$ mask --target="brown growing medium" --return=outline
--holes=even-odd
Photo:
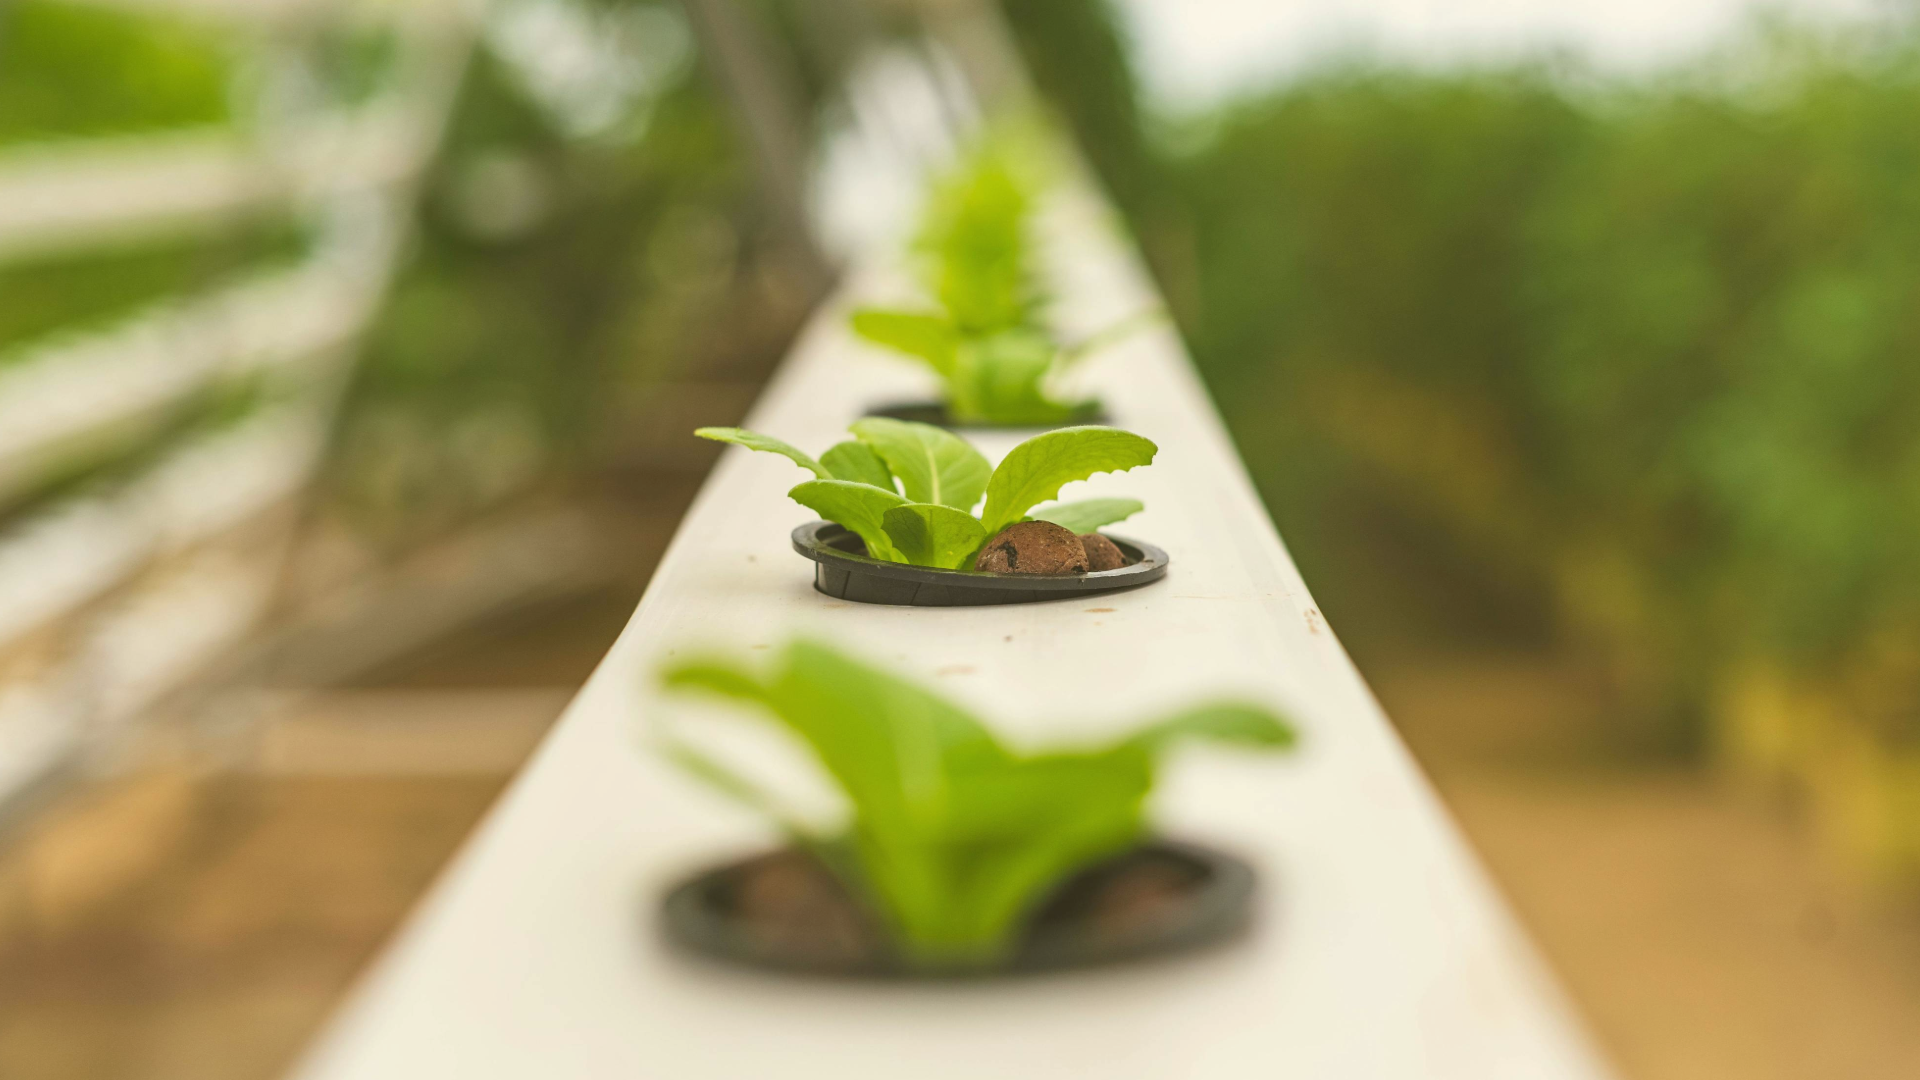
[[[1079,537],[1062,526],[1047,521],[1023,521],[1008,527],[995,536],[981,551],[975,562],[975,570],[994,573],[1041,574],[1086,573],[1089,568],[1088,554]]]
[[[764,945],[779,951],[815,956],[823,962],[858,962],[880,947],[843,885],[813,858],[801,852],[788,850],[751,862],[737,874],[733,891],[734,913]]]
[[[1119,569],[1127,565],[1127,559],[1115,543],[1103,535],[1096,532],[1082,535],[1079,537],[1086,552],[1090,571],[1095,572]]]
[[[824,972],[892,961],[895,951],[880,923],[830,871],[808,853],[789,849],[761,855],[717,872],[722,888],[710,891],[701,903],[756,953]],[[1160,933],[1189,914],[1207,879],[1204,873],[1126,852],[1082,868],[1059,885],[1027,919],[1026,933],[1080,938],[1096,952]]]

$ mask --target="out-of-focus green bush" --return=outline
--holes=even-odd
[[[1499,566],[1530,554],[1536,506],[1522,467],[1528,434],[1523,365],[1525,324],[1515,283],[1525,278],[1523,205],[1541,190],[1588,124],[1539,71],[1457,78],[1364,69],[1331,71],[1272,98],[1237,105],[1207,120],[1216,127],[1201,151],[1171,163],[1177,191],[1190,223],[1195,296],[1186,329],[1198,359],[1275,513],[1317,578],[1336,592],[1384,560],[1426,577],[1485,568],[1475,557],[1484,552]],[[1456,533],[1439,553],[1394,540],[1439,519]],[[1357,533],[1372,546],[1349,547]]]
[[[1154,153],[1173,217],[1133,216],[1178,307],[1195,354],[1274,512],[1329,609],[1375,629],[1398,620],[1431,646],[1472,632],[1557,637],[1608,672],[1653,739],[1688,743],[1726,679],[1759,663],[1867,700],[1882,731],[1920,737],[1920,393],[1920,126],[1920,47],[1906,30],[1819,31],[1765,24],[1716,55],[1657,77],[1618,81],[1562,64],[1456,71],[1339,64],[1177,125]],[[1089,154],[1097,161],[1126,159],[1110,146]]]
[[[290,262],[308,248],[308,231],[290,220],[232,221],[210,233],[134,243],[0,262],[0,367],[35,354],[35,349],[55,335],[66,336],[96,331],[155,303],[194,293],[243,273]]]
[[[1920,664],[1920,426],[1920,131],[1908,120],[1920,106],[1920,43],[1909,37],[1826,36],[1774,30],[1742,45],[1704,75],[1614,93],[1587,108],[1603,120],[1529,211],[1530,275],[1520,283],[1531,321],[1527,377],[1550,447],[1539,471],[1562,493],[1552,508],[1562,549],[1578,546],[1622,567],[1608,589],[1565,577],[1568,605],[1666,652],[1689,675],[1758,654],[1814,678],[1844,679],[1891,648]],[[1920,737],[1920,698],[1909,697],[1896,727]]]
[[[673,419],[670,430],[726,420],[728,384],[747,394],[803,317],[811,287],[774,233],[726,99],[703,73],[681,6],[671,0],[503,0],[487,5],[444,144],[420,184],[418,210],[398,273],[346,394],[324,480],[325,504],[381,546],[398,550],[465,524],[520,494],[565,486],[648,453],[654,409],[677,382],[719,384],[718,412]],[[18,148],[221,126],[240,137],[286,138],[292,125],[331,109],[399,99],[412,90],[409,48],[393,28],[357,18],[268,25],[60,0],[0,1],[0,161]],[[308,251],[313,230],[284,219],[227,221],[159,237],[98,242],[0,261],[0,364],[39,353],[40,345],[94,331]],[[854,43],[827,37],[791,0],[763,0],[743,9],[798,87],[794,110],[807,117],[831,94]],[[133,451],[178,441],[173,426],[143,430]],[[34,489],[68,490],[64,472]]]
[[[233,26],[150,10],[47,0],[21,0],[0,6],[0,168],[22,153],[121,145],[135,162],[141,150],[118,139],[221,125],[239,131],[233,91],[246,80],[245,33]],[[58,367],[74,357],[58,347],[205,296],[213,287],[294,261],[309,248],[313,233],[294,213],[251,213],[178,231],[122,236],[84,234],[68,244],[8,253],[0,261],[0,370],[30,360]],[[197,440],[230,426],[283,392],[261,378],[220,380],[167,405],[66,441],[9,480],[0,496],[0,528],[11,528],[76,495],[112,491]],[[127,181],[140,181],[130,164]],[[33,157],[44,169],[52,159]]]
[[[332,504],[383,545],[401,548],[453,529],[523,493],[605,479],[667,431],[739,419],[709,412],[663,420],[656,412],[679,383],[754,385],[807,313],[806,288],[785,259],[727,104],[696,60],[695,41],[677,3],[654,0],[514,0],[494,5],[439,158],[424,180],[416,245],[371,333],[345,411],[327,480]]]
[[[231,37],[215,28],[156,11],[142,12],[49,0],[13,0],[0,6],[0,144],[123,134],[227,122],[232,116],[231,92],[235,69]]]

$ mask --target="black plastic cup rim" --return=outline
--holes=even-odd
[[[659,904],[657,926],[669,946],[691,955],[743,967],[796,976],[904,981],[976,980],[1095,968],[1172,956],[1227,943],[1250,927],[1259,878],[1253,868],[1238,857],[1198,843],[1151,838],[1066,880],[1030,919],[1019,944],[1003,959],[980,964],[915,964],[884,948],[861,956],[828,957],[760,938],[731,917],[726,900],[734,879],[760,861],[779,857],[783,852],[768,852],[703,870],[670,889]],[[1176,910],[1124,935],[1102,934],[1070,912],[1075,899],[1103,876],[1142,862],[1164,866],[1192,876],[1196,882]]]
[[[1110,417],[1098,401],[1087,401],[1072,405],[1067,415],[1052,421],[1016,422],[1003,423],[980,420],[959,420],[950,415],[946,403],[938,400],[927,400],[880,405],[866,411],[867,415],[928,424],[952,430],[979,431],[1043,431],[1064,427],[1109,423]]]
[[[834,522],[814,521],[795,528],[791,538],[795,551],[816,563],[815,589],[829,596],[855,602],[900,606],[973,606],[1023,603],[1070,598],[1145,585],[1165,577],[1171,561],[1164,550],[1144,542],[1105,533],[1128,559],[1128,565],[1113,570],[1074,574],[1004,574],[966,570],[943,569],[890,562],[868,557],[858,537]]]

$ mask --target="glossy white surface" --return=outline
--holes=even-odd
[[[1124,531],[1163,544],[1174,560],[1165,582],[1093,600],[975,609],[895,609],[837,603],[811,590],[811,565],[788,549],[788,530],[810,515],[783,496],[800,471],[770,456],[730,449],[694,506],[630,625],[529,765],[303,1067],[306,1080],[361,1078],[966,1078],[1413,1078],[1595,1080],[1606,1075],[1318,611],[1290,561],[1172,332],[1136,336],[1091,365],[1117,423],[1152,437],[1163,449],[1154,467],[1084,485],[1084,493],[1135,494],[1149,505]],[[798,631],[821,635],[942,688],[1024,742],[1129,723],[1195,697],[1236,691],[1289,707],[1305,732],[1304,750],[1290,760],[1195,753],[1172,766],[1156,807],[1168,830],[1218,842],[1251,857],[1266,876],[1259,926],[1229,951],[1125,970],[988,985],[937,987],[816,983],[742,974],[685,962],[663,951],[650,932],[652,905],[663,888],[691,868],[767,841],[765,830],[643,752],[643,724],[671,705],[651,688],[648,672],[672,650],[717,644],[747,652]],[[857,347],[832,308],[820,314],[754,412],[750,425],[817,452],[867,405],[926,393],[916,371]],[[1061,214],[1064,320],[1085,328],[1153,302],[1139,270],[1091,209]],[[978,440],[996,458],[1014,439]]]

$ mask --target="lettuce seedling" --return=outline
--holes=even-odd
[[[1056,425],[1089,413],[1090,403],[1057,400],[1047,385],[1079,359],[1137,324],[1134,319],[1071,348],[1061,347],[1044,325],[1045,300],[1034,265],[1031,221],[1035,202],[1033,182],[1000,144],[989,142],[971,153],[954,175],[935,185],[915,246],[924,287],[936,302],[934,310],[861,308],[851,315],[852,330],[867,341],[924,362],[944,382],[947,412],[956,422],[1016,425]]]
[[[1081,534],[1124,519],[1144,508],[1136,499],[1104,498],[1037,506],[1056,497],[1064,485],[1105,471],[1122,471],[1152,463],[1158,447],[1146,438],[1110,427],[1086,426],[1057,429],[1021,442],[994,469],[971,444],[940,427],[871,416],[850,426],[855,439],[836,444],[817,460],[781,440],[737,428],[708,427],[695,430],[697,436],[785,456],[817,477],[791,488],[790,497],[859,536],[874,559],[947,569],[969,568],[981,548],[1005,527],[1026,519],[1053,521]],[[985,497],[978,516],[971,511]]]
[[[834,870],[886,925],[909,960],[936,964],[990,962],[1010,949],[1023,918],[1069,875],[1138,844],[1146,832],[1143,805],[1166,753],[1181,741],[1200,740],[1278,751],[1295,744],[1293,729],[1269,709],[1241,703],[1217,702],[1178,712],[1107,745],[1024,752],[1007,747],[966,710],[911,683],[855,661],[819,643],[798,639],[764,673],[718,658],[684,660],[667,666],[662,681],[671,689],[702,691],[756,706],[800,739],[846,798],[850,813],[843,827],[822,830],[782,807],[777,797],[689,743],[662,732],[661,749],[690,772],[769,817]]]

